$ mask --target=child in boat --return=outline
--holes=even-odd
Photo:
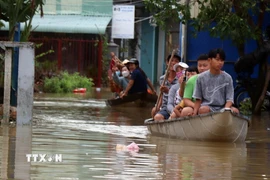
[[[197,67],[193,66],[188,68],[187,67],[185,74],[180,78],[179,79],[179,84],[181,84],[181,85],[177,91],[177,95],[175,98],[175,104],[176,104],[174,108],[172,113],[171,114],[169,119],[176,118],[181,116],[181,112],[184,107],[184,101],[182,100],[183,96],[183,92],[185,87],[185,85],[184,85],[188,79],[189,79],[193,76],[198,74],[198,70]],[[178,95],[179,96],[181,101],[178,101],[177,97]]]
[[[175,67],[173,66],[181,61],[181,57],[179,55],[175,54],[174,55],[170,64],[168,77],[165,81],[164,85],[162,85],[165,77],[165,75],[162,75],[160,78],[160,91],[163,93],[162,98],[159,102],[157,102],[156,106],[152,109],[151,114],[154,120],[161,120],[168,119],[170,114],[168,113],[167,108],[169,91],[174,84],[177,84],[178,80],[176,73],[173,67]],[[166,60],[166,64],[169,65],[169,61],[171,57],[171,55],[169,55]]]
[[[193,115],[202,114],[206,113],[219,111],[225,108],[230,108],[234,112],[239,113],[238,109],[232,107],[233,103],[234,95],[234,90],[232,77],[227,73],[221,70],[223,66],[226,57],[225,52],[221,49],[213,49],[208,54],[210,69],[199,75],[197,79],[194,93],[192,98],[196,99],[193,112]]]
[[[183,95],[183,99],[185,107],[182,109],[181,113],[181,117],[186,116],[192,115],[193,111],[194,105],[195,100],[192,97],[194,91],[195,85],[198,75],[195,75],[188,79],[188,80],[186,83],[186,84]],[[197,59],[197,64],[198,72],[201,73],[208,70],[209,68],[208,55],[204,54],[201,54]]]

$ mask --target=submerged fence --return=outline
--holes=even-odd
[[[38,61],[42,62],[46,61],[53,62],[56,64],[58,70],[65,70],[71,73],[78,72],[82,75],[86,76],[93,79],[96,87],[101,87],[102,69],[102,51],[103,47],[102,45],[103,41],[93,40],[67,39],[53,38],[49,38],[45,37],[43,38],[31,38],[29,41],[41,46],[35,48],[35,55],[45,54],[44,55],[45,56],[41,56]],[[7,39],[1,38],[2,41]],[[53,53],[45,53],[51,51]]]
[[[41,57],[40,61],[46,61],[57,62],[57,66],[58,70],[66,70],[70,73],[78,72],[82,75],[93,78],[96,87],[101,87],[102,65],[102,42],[95,40],[87,40],[65,39],[57,39],[39,38],[30,39],[30,41],[37,44],[41,44],[43,45],[36,49],[36,55],[50,51],[48,50],[53,50],[53,52]]]

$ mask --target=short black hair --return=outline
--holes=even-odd
[[[134,64],[139,66],[139,61],[135,58],[131,58],[128,63],[129,64]]]
[[[178,54],[174,54],[173,58],[174,57],[176,58],[180,61],[178,62],[181,62],[181,58]],[[168,62],[170,60],[171,56],[171,54],[169,55],[168,56],[166,60]]]
[[[200,57],[197,58],[197,61],[202,60],[208,60],[208,55],[206,54],[202,54],[198,56]]]
[[[213,49],[209,51],[208,56],[210,58],[216,58],[217,54],[219,54],[220,58],[223,60],[227,59],[226,58],[226,56],[224,50],[220,48],[216,48],[218,49]]]
[[[188,72],[196,72],[198,75],[199,71],[198,73],[198,68],[195,66],[191,66],[185,70]]]

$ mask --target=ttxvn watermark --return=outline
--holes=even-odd
[[[49,162],[62,162],[62,154],[50,154],[52,155],[46,154],[26,154],[27,162],[42,162],[40,163]]]

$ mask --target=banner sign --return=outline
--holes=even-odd
[[[112,38],[125,39],[134,39],[134,22],[135,10],[135,6],[133,5],[117,5],[113,6],[112,28]]]

